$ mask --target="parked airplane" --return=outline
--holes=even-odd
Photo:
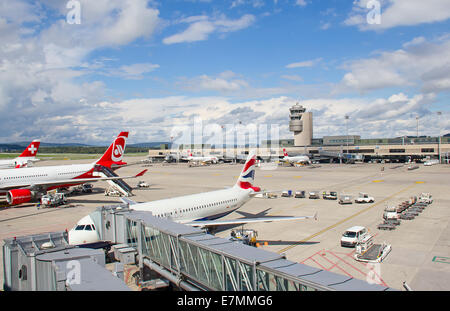
[[[7,202],[11,205],[16,205],[29,202],[37,199],[43,194],[50,190],[63,187],[67,187],[95,181],[135,178],[143,175],[147,171],[145,170],[135,176],[117,177],[99,177],[97,173],[101,168],[101,166],[114,169],[126,164],[122,160],[128,135],[128,132],[121,132],[100,159],[93,163],[85,164],[34,167],[30,168],[0,170],[0,195],[6,195]]]
[[[291,156],[290,157],[284,148],[283,150],[284,156],[282,160],[282,161],[290,163],[291,165],[298,164],[310,164],[311,162],[309,157],[305,155]]]
[[[218,163],[219,159],[217,157],[213,156],[193,156],[191,151],[189,149],[188,152],[189,156],[185,158],[188,161],[197,162],[214,163],[214,164]]]
[[[20,156],[13,159],[4,160],[0,160],[0,169],[13,168],[19,168],[28,166],[33,162],[40,161],[36,157],[39,148],[40,142],[39,140],[33,140],[25,149]]]
[[[127,198],[122,198],[123,201],[129,204],[130,208],[137,211],[147,211],[152,212],[153,216],[169,219],[176,222],[196,227],[214,227],[224,225],[231,225],[261,222],[267,222],[287,220],[295,220],[317,218],[317,214],[313,216],[274,216],[254,218],[246,218],[227,220],[223,220],[219,219],[238,209],[257,194],[262,192],[260,188],[253,185],[255,172],[256,155],[251,153],[248,157],[243,169],[235,185],[231,188],[195,194],[142,203],[137,203]],[[69,233],[69,243],[75,245],[99,242],[99,236],[93,220],[90,215],[82,218],[77,224]]]

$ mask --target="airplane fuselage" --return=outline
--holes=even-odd
[[[283,159],[283,160],[288,162],[291,163],[308,163],[310,160],[308,156],[285,156]]]
[[[251,190],[243,189],[236,187],[203,193],[189,195],[137,204],[132,205],[131,209],[138,211],[150,211],[154,216],[167,218],[179,223],[183,223],[204,220],[213,220],[224,216],[238,209],[250,199]]]
[[[52,166],[15,169],[6,169],[0,171],[0,191],[5,191],[16,187],[23,188],[29,188],[26,186],[37,184],[41,182],[63,180],[81,178],[87,178],[94,177],[93,172],[94,164],[76,164],[74,165]],[[65,185],[61,185],[58,187],[62,187]]]

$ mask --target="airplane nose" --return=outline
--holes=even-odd
[[[69,231],[68,235],[68,239],[69,245],[76,245],[83,244],[82,235],[78,230],[78,232],[72,229],[72,230]]]

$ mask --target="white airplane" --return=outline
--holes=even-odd
[[[0,195],[6,195],[6,201],[11,205],[16,205],[29,202],[37,199],[43,194],[50,190],[63,187],[67,187],[95,181],[135,178],[143,175],[147,171],[145,170],[135,176],[118,177],[99,177],[95,172],[99,170],[102,166],[114,169],[127,164],[122,160],[128,135],[128,132],[121,132],[100,159],[95,162],[88,164],[83,164],[52,166],[35,167],[18,169],[10,169],[0,170]]]
[[[310,164],[311,162],[309,157],[305,155],[291,156],[290,157],[284,148],[283,150],[284,156],[282,160],[282,161],[287,162],[293,165],[296,164]]]
[[[201,228],[208,227],[214,227],[222,225],[232,225],[261,222],[283,221],[284,220],[317,219],[317,213],[313,216],[274,216],[254,218],[246,218],[227,220],[223,220],[219,219],[237,210],[257,194],[262,192],[260,188],[253,185],[255,170],[256,157],[253,153],[249,155],[243,169],[235,185],[231,188],[195,194],[142,203],[137,203],[127,198],[120,198],[129,205],[132,210],[141,211],[149,211],[156,217],[164,218],[187,225]],[[93,218],[89,215],[82,218],[69,233],[69,244],[76,245],[100,242],[100,239],[94,224]]]
[[[197,162],[212,163],[216,164],[219,161],[217,157],[213,156],[193,156],[191,151],[189,149],[188,152],[189,156],[185,158],[188,161]]]
[[[0,160],[0,169],[13,168],[20,168],[28,166],[33,162],[40,161],[36,157],[39,148],[40,142],[39,140],[33,140],[28,146],[22,153],[20,156],[13,159],[4,160]]]

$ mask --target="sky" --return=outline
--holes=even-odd
[[[314,114],[314,138],[346,134],[345,114],[349,116],[348,134],[369,138],[416,135],[419,117],[419,135],[435,136],[450,133],[450,1],[446,0],[194,0],[46,0],[36,1],[16,0],[0,2],[0,142],[4,143],[40,139],[44,142],[106,144],[122,130],[130,130],[129,143],[168,141],[179,134],[173,129],[190,126],[200,119],[203,126],[262,125],[279,129],[279,138],[293,138],[288,129],[289,107],[298,102]]]

